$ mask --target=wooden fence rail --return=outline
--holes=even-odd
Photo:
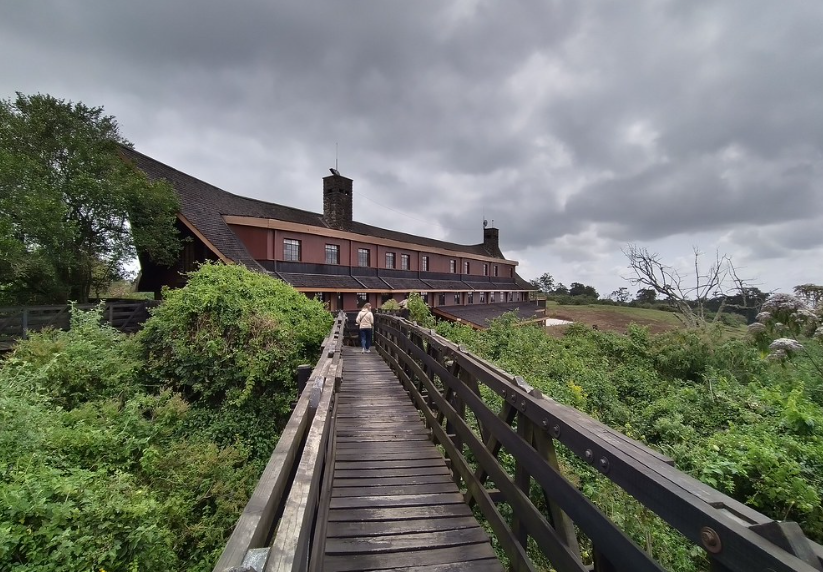
[[[87,304],[15,307],[0,307],[0,346],[10,347],[15,340],[28,338],[29,332],[41,330],[48,327],[65,330],[69,330],[72,307],[81,310],[88,310],[98,307],[94,302]],[[148,318],[150,308],[157,306],[160,302],[151,300],[105,301],[103,318],[116,329],[129,333],[137,331]]]
[[[528,547],[533,546],[560,572],[590,570],[581,558],[575,527],[592,542],[595,571],[659,571],[663,568],[583,495],[560,470],[554,444],[560,443],[652,511],[696,545],[706,550],[712,572],[728,571],[821,572],[823,555],[822,547],[808,540],[795,523],[774,521],[677,470],[670,459],[588,417],[545,396],[518,377],[511,376],[434,333],[394,316],[377,314],[374,345],[401,380],[425,418],[434,441],[442,447],[451,464],[455,480],[465,486],[467,502],[480,508],[515,571],[529,571],[538,568]],[[511,473],[500,461],[502,451],[515,461]],[[511,507],[511,519],[499,509],[504,502]],[[489,406],[497,403],[499,412]]]
[[[304,571],[308,569],[313,539],[323,537],[324,520],[315,518],[319,508],[322,510],[321,485],[326,463],[333,447],[335,392],[342,378],[341,352],[346,315],[341,312],[337,317],[331,331],[322,344],[321,357],[311,373],[308,381],[265,469],[220,558],[214,568],[214,572],[225,572],[229,570],[263,570],[267,572]]]

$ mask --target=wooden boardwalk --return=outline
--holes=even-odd
[[[441,454],[429,439],[427,430],[405,390],[375,349],[364,355],[359,348],[343,347],[343,380],[338,394],[334,470],[325,547],[324,569],[331,571],[358,570],[397,570],[442,572],[462,570],[503,572],[491,546],[488,536],[475,519],[454,482]]]

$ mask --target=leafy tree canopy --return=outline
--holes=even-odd
[[[619,289],[612,292],[608,298],[614,301],[621,303],[626,303],[630,301],[631,297],[627,287],[620,287]]]
[[[657,291],[652,288],[644,288],[637,290],[635,300],[640,303],[654,303],[657,298]]]
[[[555,287],[555,281],[553,277],[548,273],[543,273],[539,278],[531,280],[530,283],[537,288],[542,292],[547,294],[552,292]]]
[[[125,264],[138,253],[146,253],[159,263],[171,263],[179,247],[174,226],[178,205],[176,196],[168,184],[152,182],[119,155],[120,145],[130,145],[120,134],[117,122],[100,107],[89,107],[40,94],[29,96],[18,93],[16,99],[0,100],[0,304],[62,302],[68,299],[87,301],[93,289],[102,287],[126,274]]]
[[[583,296],[590,297],[595,299],[599,298],[599,295],[595,288],[578,282],[573,282],[569,288],[569,295],[574,296]]]
[[[798,285],[793,288],[795,295],[804,300],[810,307],[815,308],[819,307],[823,298],[823,286],[809,283],[807,284]]]

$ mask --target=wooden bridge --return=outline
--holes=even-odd
[[[395,316],[376,315],[375,346],[369,354],[343,344],[346,315],[340,314],[323,345],[322,358],[310,373],[292,416],[254,492],[213,572],[357,570],[452,571],[462,570],[655,571],[665,570],[577,489],[560,468],[555,447],[564,447],[621,488],[707,554],[711,572],[823,572],[823,548],[807,539],[795,523],[774,521],[678,471],[669,459],[569,407],[558,404],[527,384],[431,332]]]

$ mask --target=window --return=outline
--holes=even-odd
[[[331,264],[336,265],[340,263],[340,245],[325,244],[325,264]]]
[[[358,265],[361,267],[370,267],[370,249],[362,249],[358,249]]]
[[[440,293],[442,294],[439,294],[438,306],[445,306],[446,304],[446,296],[444,293]]]
[[[456,260],[452,259],[451,261],[450,259],[450,273],[456,273]]]
[[[484,276],[488,276],[488,264],[483,264],[483,274]]]
[[[422,301],[428,305],[429,303],[429,293],[421,293],[421,297]]]
[[[514,272],[512,267],[511,269],[510,267],[510,277],[513,277]]]
[[[470,266],[468,261],[464,261],[463,266],[463,274],[467,275],[471,272],[469,272]]]
[[[473,292],[469,292],[467,295],[467,304],[473,304]]]
[[[410,258],[408,254],[401,254],[401,269],[404,270],[409,270],[410,266]]]
[[[301,261],[301,241],[292,239],[284,239],[284,261]]]
[[[496,299],[496,293],[492,292],[491,294],[490,292],[490,303],[495,303]]]
[[[363,306],[368,300],[368,294],[366,293],[358,293],[356,294],[357,298],[357,307],[359,308]]]
[[[498,265],[494,265],[494,276],[497,277],[498,275]]]
[[[479,302],[481,303],[485,303],[486,299],[486,297],[485,292],[481,292],[480,294],[479,292]]]
[[[423,256],[422,259],[422,271],[427,272],[429,269],[429,257],[427,256]]]
[[[392,294],[390,293],[385,293],[381,294],[381,305],[386,303],[388,300],[392,299]]]
[[[395,267],[395,253],[391,253],[387,252],[385,255],[385,267],[388,269],[394,269]]]
[[[459,305],[461,302],[461,296],[459,293],[455,293],[457,294],[454,294],[454,303],[455,305]]]

